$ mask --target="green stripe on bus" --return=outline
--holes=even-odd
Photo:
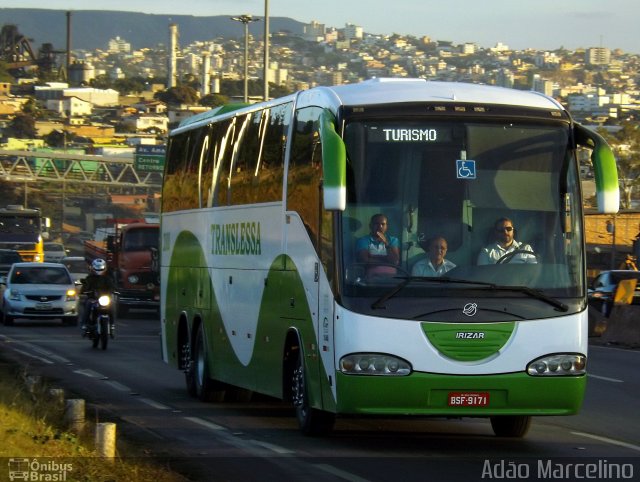
[[[347,414],[470,416],[516,415],[569,415],[577,413],[581,407],[586,384],[586,376],[572,377],[535,377],[522,373],[487,375],[462,375],[415,373],[405,377],[345,375],[339,372],[336,378],[338,397],[338,411]],[[488,394],[488,405],[483,407],[449,406],[449,394],[456,393]]]
[[[202,247],[193,233],[183,231],[178,236],[172,253],[166,292],[166,310],[167,328],[167,345],[173,357],[173,363],[177,365],[179,353],[177,345],[177,320],[185,312],[190,328],[195,319],[202,320],[209,356],[209,372],[216,380],[276,397],[282,397],[284,344],[288,332],[295,328],[301,339],[308,378],[308,394],[311,406],[330,411],[335,411],[335,401],[327,382],[328,376],[319,356],[317,339],[302,280],[292,260],[284,255],[277,256],[268,271],[255,270],[255,276],[266,275],[265,286],[260,305],[254,341],[253,351],[249,363],[245,366],[236,355],[230,341],[233,337],[249,335],[233,328],[233,320],[227,320],[228,331],[223,321]]]

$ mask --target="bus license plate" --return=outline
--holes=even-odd
[[[451,406],[480,407],[489,405],[489,392],[450,392],[448,395],[448,405]]]

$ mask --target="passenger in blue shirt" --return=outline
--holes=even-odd
[[[367,235],[358,239],[356,243],[356,253],[358,261],[372,266],[367,271],[367,275],[392,275],[396,274],[396,270],[395,266],[399,265],[400,255],[399,242],[398,238],[387,234],[388,226],[388,218],[383,214],[376,214],[371,218],[370,225],[370,233]]]

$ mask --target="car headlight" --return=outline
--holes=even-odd
[[[103,295],[99,297],[98,300],[99,305],[105,307],[110,305],[111,301],[111,297],[107,295]]]
[[[137,284],[139,281],[139,277],[136,275],[131,275],[126,279],[132,284]]]
[[[75,301],[76,299],[77,293],[75,289],[68,289],[66,293],[66,300],[69,301]]]
[[[376,353],[357,353],[345,356],[340,359],[340,371],[345,374],[354,375],[370,375],[403,376],[409,375],[412,370],[411,365],[406,361],[395,356]]]
[[[537,359],[531,362],[527,367],[527,374],[534,376],[569,376],[584,375],[586,372],[586,356],[579,354],[557,354],[553,355],[548,355]]]
[[[9,299],[13,301],[20,301],[21,299],[21,294],[19,291],[15,291],[11,290],[9,295]]]

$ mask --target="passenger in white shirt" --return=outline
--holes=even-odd
[[[448,247],[447,242],[441,235],[433,238],[429,241],[428,254],[428,258],[419,261],[413,266],[411,275],[415,276],[434,277],[441,276],[450,270],[456,267],[454,263],[445,259],[445,257]]]
[[[508,263],[538,263],[530,245],[514,240],[514,233],[515,229],[511,219],[504,217],[497,220],[494,225],[496,238],[496,242],[487,246],[480,251],[477,262],[480,265],[496,264],[498,260],[515,251],[528,251],[532,253],[531,255],[524,253],[519,253],[515,254],[510,258],[504,260]]]

